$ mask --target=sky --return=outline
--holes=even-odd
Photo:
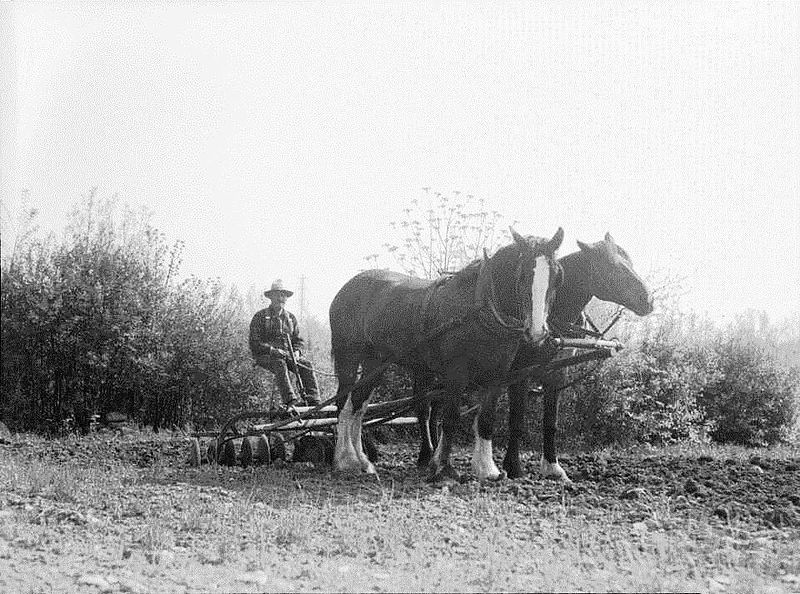
[[[778,320],[800,310],[800,3],[668,3],[293,2],[101,3],[0,2],[1,67],[0,166],[4,254],[11,244],[23,193],[40,212],[42,226],[60,228],[70,205],[91,191],[151,209],[158,229],[186,243],[183,273],[216,278],[243,288],[266,288],[278,276],[296,289],[303,283],[305,308],[324,319],[336,290],[367,264],[364,257],[381,251],[390,227],[410,199],[425,195],[421,188],[476,195],[526,233],[550,237],[560,225],[567,231],[561,255],[576,250],[576,240],[598,241],[608,230],[631,255],[640,274],[668,272],[682,279],[685,308],[719,317],[755,307]]]

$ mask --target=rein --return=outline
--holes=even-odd
[[[478,318],[487,329],[491,329],[487,323],[491,320],[483,320],[488,314],[480,315],[485,306],[492,318],[502,329],[514,334],[524,334],[530,329],[530,320],[521,320],[513,316],[508,315],[504,316],[498,310],[496,305],[497,301],[495,285],[491,266],[491,262],[484,247],[483,259],[476,286],[476,293],[475,300],[476,304],[479,308],[477,311]],[[488,296],[484,295],[485,291],[482,286],[482,280],[485,274],[488,279]]]

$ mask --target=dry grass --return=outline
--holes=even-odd
[[[474,483],[436,490],[421,483],[410,486],[341,477],[323,471],[291,466],[248,470],[207,467],[191,469],[161,461],[142,469],[102,461],[62,464],[5,449],[0,467],[0,575],[27,561],[36,567],[35,552],[65,578],[63,592],[73,589],[75,576],[58,564],[67,552],[104,575],[138,575],[144,591],[272,590],[419,591],[684,591],[781,592],[799,589],[800,559],[796,531],[767,530],[756,532],[733,522],[723,529],[676,514],[667,495],[655,495],[647,502],[647,517],[629,521],[622,512],[584,509],[573,504],[567,496],[548,501],[531,501]],[[709,456],[749,456],[752,452],[709,448]],[[681,447],[647,455],[682,455]],[[795,452],[776,450],[768,455],[793,456]]]

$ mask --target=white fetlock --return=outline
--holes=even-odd
[[[540,471],[542,476],[546,478],[554,479],[566,484],[571,484],[572,482],[569,478],[566,473],[557,460],[553,463],[548,462],[543,455],[540,462]]]
[[[477,428],[478,418],[476,416],[473,426],[475,437],[474,448],[471,463],[472,468],[479,481],[495,481],[501,478],[502,474],[496,465],[493,459],[492,442],[490,439],[484,439],[479,436]]]
[[[366,454],[364,450],[362,438],[363,423],[363,419],[366,409],[367,402],[365,402],[357,413],[353,413],[353,419],[351,437],[351,441],[355,455],[358,459],[361,470],[364,473],[377,476],[377,472],[374,466]]]
[[[339,416],[337,427],[337,436],[334,457],[334,467],[337,471],[348,472],[360,472],[362,469],[362,463],[355,449],[353,441],[353,425],[355,420],[352,411],[352,404],[348,396],[346,404]]]
[[[338,436],[334,456],[334,466],[335,470],[345,472],[360,472],[362,468],[362,464],[351,445],[347,440],[343,440],[341,436]]]
[[[472,457],[472,461],[471,465],[473,470],[479,481],[495,481],[502,478],[503,474],[498,468],[491,457],[487,459],[485,455],[474,452]]]

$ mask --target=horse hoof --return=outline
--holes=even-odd
[[[367,471],[366,470],[359,461],[345,460],[335,460],[334,465],[334,471],[345,474],[360,474]]]
[[[484,477],[479,477],[479,482],[484,482],[491,483],[503,481],[508,477],[505,471],[501,471],[495,474]]]
[[[559,461],[552,462],[548,462],[543,458],[540,464],[540,468],[541,474],[544,478],[556,480],[564,484],[571,484],[572,482],[564,470],[558,462]]]

